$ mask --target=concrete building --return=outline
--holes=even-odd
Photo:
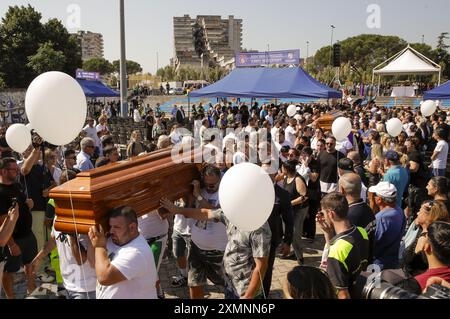
[[[102,34],[98,33],[94,33],[89,31],[79,31],[77,34],[78,39],[79,39],[82,52],[82,60],[85,61],[94,58],[104,58],[104,47],[103,38]]]
[[[218,65],[229,64],[230,60],[234,59],[235,53],[240,52],[242,48],[242,19],[236,19],[231,14],[226,20],[217,15],[212,16],[200,15],[193,19],[187,14],[182,17],[174,17],[174,56],[172,60],[172,65],[176,68],[183,66],[189,66],[198,68]]]

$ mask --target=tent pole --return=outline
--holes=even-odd
[[[380,96],[380,89],[381,77],[379,74],[378,79],[378,83],[377,92],[377,96]]]
[[[438,86],[440,86],[441,78],[441,71],[439,71],[438,80]]]
[[[188,118],[190,124],[190,97],[188,94]]]

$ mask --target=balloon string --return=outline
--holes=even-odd
[[[75,217],[72,194],[69,186],[68,188],[70,201],[72,213],[73,222],[75,231],[76,238],[78,245],[78,252],[81,260],[82,262],[82,257],[78,231],[76,222]],[[84,263],[81,264],[82,275],[84,280],[84,284],[86,292],[86,295],[87,299],[90,299],[88,292],[86,280],[85,270],[84,267]],[[66,180],[69,181],[68,171],[67,166],[66,159],[64,156],[64,163],[66,175]],[[87,262],[89,262],[88,259]]]

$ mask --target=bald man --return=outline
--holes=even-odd
[[[348,218],[352,224],[361,227],[365,228],[371,221],[375,219],[371,209],[367,204],[361,197],[361,191],[362,187],[361,183],[361,179],[358,174],[354,173],[346,173],[340,177],[339,184],[339,191],[344,194],[349,204]]]

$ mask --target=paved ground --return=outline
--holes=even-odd
[[[180,298],[185,299],[189,299],[188,287],[177,288],[171,287],[172,276],[178,275],[175,260],[172,258],[165,258],[162,262],[160,270],[160,275],[161,285],[164,291],[167,299]],[[298,264],[293,260],[281,259],[277,257],[275,260],[271,290],[269,298],[274,299],[278,299],[282,298],[282,283],[288,271]],[[307,247],[304,254],[305,264],[312,266],[319,266],[324,245],[324,239],[318,226],[318,235],[313,243],[305,243]],[[38,288],[30,298],[47,299],[57,299],[57,287],[55,283],[46,283],[38,282]],[[26,297],[26,291],[25,278],[23,273],[18,273],[15,277],[15,289],[18,299],[22,299]],[[205,290],[206,298],[211,299],[223,299],[222,289],[209,282]],[[1,299],[6,298],[2,292]]]

